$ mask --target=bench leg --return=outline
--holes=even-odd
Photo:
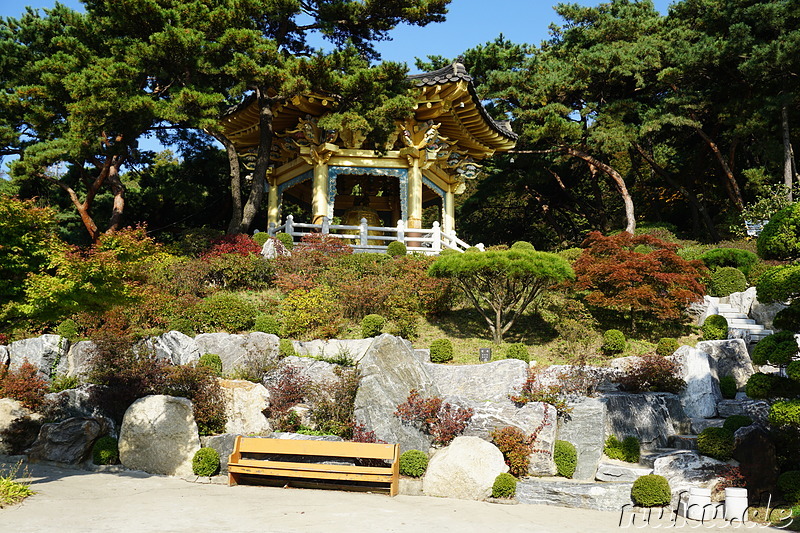
[[[229,471],[229,486],[239,485],[239,476],[238,474],[230,473]]]

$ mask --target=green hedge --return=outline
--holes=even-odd
[[[663,476],[651,474],[649,475],[641,476],[634,481],[631,491],[631,499],[638,505],[642,507],[658,507],[668,505],[671,501],[671,490],[667,479]]]
[[[437,339],[432,342],[430,346],[430,354],[431,362],[436,363],[444,363],[452,360],[454,355],[454,351],[452,343],[449,339]]]
[[[711,280],[709,287],[711,295],[717,297],[724,297],[733,293],[746,291],[747,285],[747,281],[744,273],[738,269],[733,267],[722,267],[717,269],[712,273]]]
[[[530,362],[530,357],[527,348],[523,343],[514,343],[509,345],[506,349],[505,353],[507,359],[516,359],[521,360],[525,362]]]
[[[622,353],[625,349],[626,345],[626,339],[624,334],[622,331],[614,329],[609,329],[603,333],[603,342],[601,349],[604,353],[610,355]]]
[[[697,442],[698,450],[701,454],[723,461],[727,461],[732,457],[734,446],[734,436],[732,432],[724,428],[709,427],[705,429],[698,435]]]
[[[193,473],[198,476],[210,477],[216,474],[220,471],[220,460],[218,452],[214,448],[206,447],[198,450],[193,456],[192,465]]]
[[[419,450],[412,449],[402,453],[400,457],[399,471],[403,475],[416,478],[422,477],[427,469],[429,459],[427,454]]]
[[[575,446],[569,442],[561,440],[556,440],[554,446],[554,453],[553,457],[557,468],[558,475],[568,478],[572,478],[577,466],[577,452]]]
[[[726,340],[728,335],[728,323],[726,318],[720,315],[715,314],[707,317],[702,326],[703,336],[704,340]]]
[[[492,497],[497,498],[510,498],[514,496],[516,492],[517,480],[515,477],[508,473],[501,473],[496,477],[492,487]]]
[[[612,435],[607,438],[604,448],[605,455],[612,459],[620,460],[631,463],[638,463],[640,456],[640,442],[635,436],[628,436],[620,441],[616,436]]]

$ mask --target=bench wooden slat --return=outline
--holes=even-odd
[[[359,443],[331,441],[298,440],[282,439],[255,438],[243,438],[240,446],[236,449],[241,453],[261,453],[303,455],[311,455],[356,458],[371,458],[389,460],[394,459],[394,445],[387,444]]]
[[[361,472],[369,474],[387,475],[391,475],[392,471],[392,465],[387,465],[384,467],[371,467],[352,465],[339,465],[315,463],[290,462],[257,460],[244,458],[239,460],[236,464],[243,466],[258,468],[277,468],[290,470],[323,471],[339,472],[346,473]]]
[[[289,470],[282,468],[276,468],[252,467],[237,465],[229,465],[229,472],[244,474],[249,474],[284,477],[296,477],[314,479],[325,479],[354,481],[391,482],[392,478],[392,474],[369,474],[353,472],[336,472],[296,470]]]
[[[242,474],[255,475],[285,479],[293,478],[326,481],[339,481],[370,482],[384,485],[383,490],[388,490],[389,496],[395,496],[399,491],[399,445],[305,440],[273,439],[267,438],[237,436],[233,452],[230,456],[228,466],[230,485],[237,484]],[[291,456],[314,456],[319,457],[377,459],[391,461],[387,466],[366,466],[298,462]],[[242,456],[249,454],[271,454],[270,459],[260,459]],[[286,461],[281,460],[280,456],[288,456]],[[362,487],[370,490],[378,487]]]

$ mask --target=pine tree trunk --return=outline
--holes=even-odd
[[[727,191],[736,209],[741,212],[744,208],[744,204],[742,194],[734,175],[731,166],[722,154],[716,143],[700,128],[695,127],[695,130],[698,134],[707,144],[719,163],[723,171]]]
[[[565,147],[563,150],[570,155],[581,159],[600,170],[611,178],[622,198],[625,207],[626,225],[625,231],[633,235],[635,231],[636,224],[635,220],[634,205],[632,199],[622,176],[614,168],[584,152],[570,147]]]
[[[109,171],[107,180],[113,196],[113,200],[112,213],[110,219],[109,226],[107,231],[112,232],[118,230],[121,225],[121,221],[125,205],[125,187],[120,178],[119,172],[122,159],[118,156],[113,156]]]
[[[261,204],[264,194],[267,175],[270,165],[273,131],[273,113],[272,109],[273,99],[267,98],[266,89],[261,88],[257,90],[259,106],[259,144],[255,168],[253,175],[253,181],[247,201],[243,208],[241,222],[238,233],[244,233],[248,231]]]
[[[211,135],[221,143],[225,147],[229,165],[230,184],[232,205],[232,212],[227,231],[228,234],[236,234],[241,226],[242,220],[241,174],[238,154],[233,143],[223,135],[211,133]]]
[[[789,126],[788,111],[788,107],[785,103],[782,107],[782,124],[784,148],[784,184],[787,189],[787,198],[789,202],[793,202],[793,195],[792,191],[794,178],[793,165],[793,151],[791,143]]]

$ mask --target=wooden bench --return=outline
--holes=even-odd
[[[309,486],[382,492],[395,496],[399,489],[399,444],[386,444],[279,439],[238,436],[228,463],[229,485],[234,485],[250,476],[265,476],[267,480],[285,486]]]

